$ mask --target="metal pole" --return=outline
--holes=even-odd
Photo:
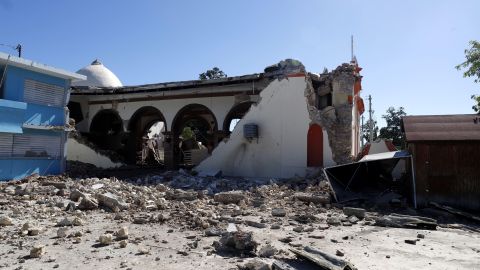
[[[360,135],[361,143],[361,147],[363,150],[364,144],[364,135],[363,137],[364,133],[364,117],[362,114],[361,119],[361,137]]]
[[[369,127],[369,142],[372,143],[373,141],[373,123],[372,116],[371,101],[372,99],[370,94],[369,96]]]

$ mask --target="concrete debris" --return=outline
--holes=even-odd
[[[261,247],[259,251],[258,252],[258,256],[263,257],[264,257],[268,258],[273,256],[279,251],[276,248],[269,244],[266,245]]]
[[[271,270],[271,268],[269,264],[263,261],[256,259],[255,260],[251,260],[244,265],[242,266],[238,266],[239,270]]]
[[[253,238],[253,233],[251,232],[238,231],[233,233],[229,232],[223,234],[219,241],[214,241],[213,246],[217,252],[217,253],[230,252],[247,254],[251,254],[255,253],[257,248],[258,244]]]
[[[375,217],[375,225],[385,227],[409,228],[418,228],[436,230],[438,225],[435,219],[417,216],[402,215],[393,213],[387,216],[379,217]]]
[[[277,217],[282,217],[286,216],[286,212],[285,209],[281,208],[276,208],[272,209],[272,213],[271,211],[272,216]]]
[[[128,203],[123,202],[115,195],[111,193],[106,193],[102,194],[97,194],[96,200],[97,199],[100,206],[104,206],[110,209],[111,211],[116,212],[128,209],[129,207]]]
[[[128,229],[127,227],[123,227],[117,231],[115,235],[116,235],[117,239],[121,240],[122,239],[127,239],[129,235]]]
[[[237,204],[241,202],[239,201],[245,200],[246,197],[245,196],[242,192],[236,191],[233,191],[229,192],[224,192],[218,193],[214,195],[214,199],[217,203],[218,202],[225,204]]]
[[[358,269],[348,262],[344,260],[339,259],[333,256],[316,249],[309,247],[305,247],[304,250],[292,249],[289,250],[298,256],[310,261],[323,269],[332,270],[355,270]],[[337,254],[343,254],[337,250]]]
[[[330,196],[327,194],[315,194],[301,193],[297,193],[293,196],[297,199],[304,202],[310,203],[321,204],[325,204],[330,203]]]
[[[213,227],[209,227],[211,228],[206,229],[204,233],[206,237],[214,236],[218,236],[222,235],[225,231],[218,228]]]
[[[455,216],[433,209],[440,216],[438,225],[435,219],[420,217],[426,212],[407,208],[402,211],[412,215],[382,214],[393,210],[349,201],[349,207],[329,202],[329,185],[324,185],[323,177],[280,179],[205,178],[189,175],[186,171],[174,172],[169,171],[154,175],[142,176],[134,172],[130,178],[119,178],[105,175],[72,178],[65,176],[33,177],[25,180],[0,183],[0,245],[2,260],[0,268],[10,269],[14,264],[21,263],[25,269],[45,268],[48,257],[38,267],[32,265],[40,261],[26,258],[33,245],[41,245],[30,257],[43,256],[46,247],[61,267],[80,268],[79,262],[88,264],[94,261],[99,268],[114,268],[124,261],[125,268],[150,268],[156,257],[166,266],[181,262],[185,269],[205,269],[204,265],[195,264],[196,260],[208,259],[220,269],[229,269],[238,264],[245,266],[249,261],[245,256],[262,257],[266,265],[275,269],[297,269],[297,265],[310,264],[309,259],[296,261],[287,250],[294,247],[319,262],[322,255],[307,250],[309,245],[325,247],[335,259],[349,258],[364,269],[389,269],[393,267],[387,263],[400,259],[415,263],[407,266],[411,269],[421,268],[431,248],[440,251],[448,250],[452,255],[440,260],[453,269],[452,263],[460,260],[462,266],[471,266],[463,253],[471,257],[478,254],[477,242],[478,232],[474,233],[474,226],[466,227],[455,220]],[[417,246],[414,250],[404,250],[400,253],[382,250],[380,246],[371,247],[370,243],[379,239]],[[427,232],[419,230],[405,236],[404,228],[427,229],[434,225],[451,229]],[[357,259],[365,253],[376,252],[385,262]],[[371,225],[399,227],[380,232]],[[446,246],[440,241],[443,237],[451,239]],[[470,247],[452,250],[453,245]],[[455,224],[444,224],[449,217]],[[396,260],[385,260],[386,253]],[[79,258],[71,258],[72,253]]]
[[[127,246],[128,242],[125,240],[121,240],[119,243],[119,247],[121,248],[125,248]]]
[[[411,239],[408,239],[404,240],[405,243],[413,245],[416,245],[417,239],[413,240]]]
[[[64,238],[68,236],[69,229],[65,227],[62,227],[58,229],[57,232],[57,237],[60,238]]]
[[[194,191],[186,191],[179,189],[173,189],[175,190],[170,190],[166,192],[166,199],[169,200],[175,200],[184,201],[182,200],[191,201],[196,200],[198,197],[198,193]]]
[[[0,226],[8,226],[13,225],[13,222],[11,218],[6,216],[1,216],[0,219]]]
[[[94,199],[89,196],[82,196],[84,197],[80,197],[80,202],[77,207],[78,209],[83,210],[93,210],[98,208],[98,204],[97,200]]]
[[[101,245],[109,245],[113,242],[113,238],[112,234],[103,234],[105,235],[101,235],[98,240]]]
[[[354,216],[358,218],[358,219],[362,219],[365,217],[365,213],[366,213],[365,209],[359,208],[348,207],[344,207],[343,209],[343,213],[348,216]]]
[[[30,258],[38,258],[42,257],[42,256],[45,252],[45,246],[41,245],[35,245],[30,251]]]

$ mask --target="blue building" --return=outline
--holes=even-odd
[[[67,106],[70,94],[69,89],[72,81],[87,79],[82,75],[65,71],[6,54],[0,52],[0,180],[19,179],[35,173],[42,175],[55,174],[60,174],[65,171],[66,151],[66,142],[68,130],[68,111]]]

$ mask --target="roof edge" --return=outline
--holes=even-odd
[[[41,73],[74,81],[77,80],[86,80],[86,76],[75,73],[50,66],[19,57],[4,53],[0,52],[0,63],[6,64],[26,69],[32,71]]]

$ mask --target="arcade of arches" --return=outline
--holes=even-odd
[[[124,122],[115,109],[100,110],[92,119],[87,137],[90,141],[97,145],[99,149],[114,151],[121,156],[127,164],[157,165],[161,164],[170,167],[175,167],[183,164],[183,152],[180,145],[182,131],[187,127],[193,131],[197,142],[207,149],[210,154],[220,141],[229,136],[235,125],[248,111],[253,102],[247,101],[234,105],[227,114],[220,127],[215,114],[206,106],[199,104],[190,104],[185,106],[176,113],[171,127],[167,126],[167,122],[160,109],[152,106],[144,106],[135,111],[129,120]]]

